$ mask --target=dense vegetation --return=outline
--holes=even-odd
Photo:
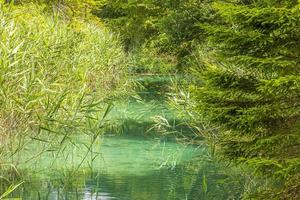
[[[72,0],[42,1],[5,1],[0,10],[1,55],[0,62],[0,122],[1,154],[18,151],[26,144],[26,137],[40,139],[42,133],[67,135],[71,129],[75,132],[93,132],[100,126],[99,122],[106,113],[105,105],[111,99],[126,93],[126,73],[178,73],[183,77],[187,75],[190,80],[185,82],[180,79],[179,87],[173,89],[178,92],[171,97],[189,117],[191,126],[200,132],[224,159],[236,164],[246,164],[263,180],[267,180],[264,185],[259,182],[244,194],[244,198],[269,199],[300,199],[300,159],[299,155],[300,135],[300,113],[299,104],[300,80],[299,76],[300,60],[300,2],[296,0],[147,0],[138,1],[134,0],[78,1]],[[120,35],[121,44],[108,32],[107,28],[116,35]],[[20,144],[15,147],[15,141]]]
[[[89,135],[95,140],[101,133],[102,129],[105,125],[103,119],[113,98],[122,96],[128,88],[126,70],[127,65],[125,55],[118,41],[108,32],[92,20],[87,22],[79,18],[74,19],[66,14],[53,13],[46,4],[30,4],[23,5],[0,5],[0,31],[1,45],[0,52],[1,56],[0,61],[0,167],[2,171],[8,168],[17,168],[19,163],[26,162],[22,156],[17,156],[18,152],[28,151],[28,146],[34,141],[45,143],[26,160],[32,160],[44,152],[53,151],[59,153],[65,144],[70,142],[70,136],[74,134]],[[5,177],[1,174],[1,184]]]
[[[108,0],[95,14],[105,21],[108,26],[115,32],[120,34],[126,48],[135,53],[145,49],[155,51],[157,57],[168,57],[170,62],[177,66],[177,70],[182,71],[185,66],[191,59],[193,52],[205,39],[206,34],[200,26],[201,23],[210,22],[213,18],[213,12],[209,4],[210,0],[187,0],[183,1],[179,0],[161,0],[139,1],[134,0],[124,1],[120,1]],[[173,62],[177,60],[177,64]]]
[[[299,116],[300,112],[299,107],[299,71],[300,63],[299,38],[300,34],[299,3],[295,1],[277,1],[245,2],[241,1],[236,3],[217,3],[213,5],[223,20],[216,24],[203,24],[208,33],[208,42],[212,49],[211,56],[206,58],[206,64],[201,75],[204,85],[200,87],[196,86],[193,93],[198,104],[198,112],[206,116],[213,122],[221,126],[218,138],[222,152],[228,159],[248,163],[265,175],[275,177],[281,187],[259,198],[275,198],[296,199],[300,198],[299,171],[300,164],[298,147],[300,143]]]
[[[261,1],[243,0],[207,1],[201,0],[173,1],[138,1],[109,1],[100,11],[99,16],[105,19],[110,27],[121,34],[128,49],[133,50],[137,48],[155,48],[158,53],[171,55],[176,58],[178,66],[192,73],[199,81],[189,84],[188,88],[191,93],[190,105],[185,108],[190,108],[198,121],[208,122],[214,130],[207,136],[213,139],[224,158],[240,163],[245,163],[254,168],[262,177],[272,177],[277,183],[267,185],[271,188],[263,188],[257,187],[253,194],[260,199],[299,199],[299,180],[300,166],[298,146],[300,137],[299,122],[299,66],[300,2],[294,1],[280,0],[276,1],[266,0]]]

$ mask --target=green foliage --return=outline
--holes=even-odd
[[[299,76],[300,62],[299,40],[300,36],[300,5],[298,1],[266,1],[228,1],[213,4],[214,8],[222,20],[213,24],[204,24],[200,25],[208,32],[208,44],[211,50],[202,58],[203,70],[199,75],[204,82],[202,86],[196,85],[192,89],[195,100],[198,104],[197,111],[221,128],[217,140],[221,150],[227,158],[241,162],[245,162],[253,166],[264,175],[273,176],[282,183],[276,192],[272,191],[273,198],[298,199],[299,179],[300,170],[299,166],[300,124],[300,106],[299,102],[300,82]]]
[[[0,197],[0,199],[4,199],[6,197],[11,193],[17,188],[25,182],[20,182],[22,183],[19,183],[15,185],[11,185],[6,192],[3,193]]]
[[[140,46],[152,49],[157,49],[158,52],[171,55],[178,59],[179,66],[185,66],[189,64],[193,51],[198,44],[203,42],[206,37],[205,32],[199,27],[199,23],[207,22],[213,20],[211,9],[209,5],[210,0],[194,0],[182,1],[178,0],[174,1],[151,0],[137,1],[136,0],[122,1],[108,0],[96,14],[105,21],[112,30],[120,34],[128,50],[132,50],[139,51]]]
[[[175,71],[174,67],[173,67],[176,63],[176,59],[174,59],[174,57],[167,54],[164,54],[157,52],[157,50],[153,48],[149,48],[145,47],[134,53],[130,53],[130,72],[134,74],[140,73],[141,74],[165,74],[174,73]]]
[[[199,24],[212,22],[214,18],[214,14],[210,6],[211,0],[190,0],[186,1],[169,1],[161,6],[164,13],[164,15],[157,20],[157,25],[159,32],[157,36],[151,39],[150,45],[158,48],[161,52],[165,52],[175,56],[178,60],[178,67],[182,68],[190,66],[191,62],[194,58],[193,53],[199,44],[202,44],[206,39],[206,34]]]
[[[142,2],[134,0],[124,1],[120,0],[116,1],[112,0],[108,0],[102,9],[96,12],[99,17],[103,18],[114,31],[120,33],[123,40],[125,44],[128,49],[133,49],[137,46],[143,43],[152,36],[157,33],[157,29],[155,23],[157,17],[161,15],[160,11],[160,7],[151,1],[142,1]]]
[[[204,136],[211,142],[212,152],[219,150],[227,159],[252,166],[258,174],[276,181],[269,184],[272,192],[260,188],[256,190],[257,194],[249,194],[249,198],[299,199],[300,161],[299,155],[300,137],[300,48],[300,2],[296,0],[225,0],[221,1],[203,0],[142,0],[110,0],[104,1],[90,0],[82,1],[74,0],[40,1],[21,0],[17,1],[1,1],[6,3],[13,2],[23,6],[0,7],[0,32],[1,42],[0,55],[0,153],[6,148],[12,153],[24,148],[27,135],[36,140],[48,142],[48,138],[41,138],[39,133],[44,132],[62,136],[61,144],[68,140],[68,134],[73,131],[81,133],[92,132],[103,126],[103,115],[107,115],[103,103],[108,99],[124,94],[126,60],[120,44],[109,34],[101,30],[93,18],[92,13],[103,19],[112,30],[120,34],[127,50],[131,52],[131,72],[151,74],[175,72],[171,67],[177,64],[182,67],[194,65],[194,75],[198,80],[180,80],[176,98],[174,95],[174,105],[182,107],[184,117]],[[204,192],[209,190],[204,175],[203,180]],[[189,92],[182,92],[186,85],[190,85]],[[40,5],[35,7],[32,1]]]
[[[32,139],[46,143],[54,143],[58,145],[54,147],[59,152],[61,147],[69,139],[69,135],[74,133],[81,134],[90,134],[94,137],[98,137],[104,124],[103,118],[106,114],[106,102],[115,97],[119,97],[126,93],[125,89],[127,84],[126,75],[126,59],[119,42],[108,33],[100,29],[96,24],[79,21],[64,21],[57,16],[44,14],[44,7],[31,4],[24,6],[11,6],[7,7],[1,6],[0,11],[0,34],[1,40],[0,57],[0,150],[1,164],[3,158],[14,154],[25,149]],[[39,149],[38,154],[43,150]]]
[[[91,20],[94,18],[92,14],[92,11],[102,4],[105,0],[2,0],[1,3],[3,2],[7,4],[22,5],[34,3],[34,4],[38,4],[46,6],[45,10],[52,12],[54,12],[59,13],[60,17],[65,16],[63,17],[72,18],[89,18],[87,19]],[[96,21],[95,19],[94,22]]]

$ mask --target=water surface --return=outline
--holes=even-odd
[[[238,170],[230,168],[224,164],[218,162],[210,156],[205,145],[195,145],[177,142],[175,137],[171,135],[163,136],[152,128],[155,116],[162,116],[167,119],[170,124],[180,131],[187,135],[188,130],[176,125],[179,123],[172,111],[165,102],[168,89],[166,78],[160,79],[146,78],[140,82],[145,86],[140,92],[140,98],[134,98],[124,102],[117,103],[110,113],[107,119],[112,121],[111,128],[107,129],[105,135],[99,137],[91,147],[92,151],[88,151],[90,138],[82,135],[72,135],[64,146],[58,152],[52,152],[50,148],[37,158],[23,164],[19,163],[19,172],[25,182],[9,196],[11,197],[26,200],[34,200],[38,199],[47,200],[108,200],[112,199],[121,200],[188,200],[211,199],[221,200],[226,199],[239,199],[243,191],[244,180]],[[28,160],[33,153],[39,151],[44,145],[42,141],[33,141],[28,147],[28,152],[17,155],[19,160]],[[4,191],[7,186],[3,181],[0,190]]]
[[[215,163],[207,161],[199,161],[199,158],[203,158],[207,157],[207,152],[205,148],[156,139],[151,139],[143,137],[123,137],[116,136],[105,138],[99,150],[100,154],[93,162],[92,167],[88,162],[83,165],[80,171],[76,169],[77,162],[72,169],[71,161],[62,156],[57,159],[55,165],[50,165],[47,154],[42,157],[37,164],[22,169],[29,174],[24,173],[25,182],[19,189],[15,191],[11,197],[20,197],[25,200],[36,199],[59,200],[71,200],[75,199],[88,200],[105,200],[109,199],[130,200],[151,200],[188,199],[192,200],[205,199],[237,199],[241,191],[239,185],[241,182],[232,180],[232,176],[238,177],[237,174],[228,175],[231,171]],[[207,185],[207,191],[203,189],[204,180]],[[79,153],[74,151],[76,157]]]

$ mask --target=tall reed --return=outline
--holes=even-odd
[[[27,162],[47,151],[54,151],[58,153],[63,150],[64,143],[71,140],[71,134],[86,134],[91,136],[92,145],[101,132],[104,125],[104,118],[111,107],[110,99],[126,94],[126,89],[128,85],[126,78],[126,58],[118,41],[113,36],[98,25],[91,22],[61,19],[59,15],[49,13],[45,14],[45,5],[28,4],[24,6],[0,5],[0,167],[19,164],[21,159],[16,155],[27,148],[34,140],[43,144]]]

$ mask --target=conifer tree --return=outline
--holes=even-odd
[[[198,112],[205,116],[211,121],[221,127],[218,137],[218,142],[221,150],[227,158],[252,165],[264,175],[273,177],[281,183],[269,195],[262,195],[268,199],[300,199],[300,79],[300,2],[295,0],[263,0],[259,1],[251,0],[231,0],[213,4],[216,11],[222,20],[215,24],[203,25],[209,35],[208,43],[211,49],[210,56],[205,62],[204,71],[202,67],[201,77],[204,82],[202,86],[196,86],[193,92],[198,103]]]

